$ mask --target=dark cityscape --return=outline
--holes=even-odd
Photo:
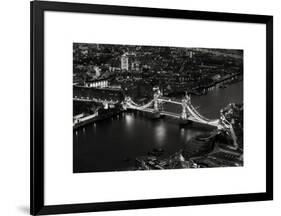
[[[74,43],[73,48],[73,173],[90,172],[168,169],[189,168],[224,167],[243,166],[243,50],[170,47]]]

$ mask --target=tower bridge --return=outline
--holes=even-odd
[[[125,96],[123,101],[117,100],[113,100],[99,99],[88,96],[87,97],[79,96],[74,96],[73,100],[76,101],[87,102],[91,102],[103,104],[104,109],[108,109],[108,106],[114,106],[117,104],[121,104],[124,110],[130,109],[131,110],[137,110],[145,112],[152,113],[156,114],[160,116],[167,116],[175,118],[188,122],[195,122],[208,125],[215,127],[219,130],[223,130],[227,132],[232,138],[234,143],[233,143],[235,148],[238,148],[237,139],[233,128],[231,123],[226,119],[222,112],[219,119],[209,119],[200,114],[195,108],[192,104],[190,96],[186,95],[182,100],[168,98],[163,96],[159,89],[156,89],[152,100],[145,104],[140,105],[133,101],[131,97]],[[180,114],[176,113],[168,112],[162,109],[162,105],[165,103],[170,103],[179,105],[182,107],[182,111]]]

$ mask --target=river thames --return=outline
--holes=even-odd
[[[188,141],[195,136],[205,133],[213,129],[212,128],[197,124],[193,124],[182,128],[177,123],[165,118],[157,119],[153,120],[136,113],[123,113],[112,118],[96,122],[88,125],[74,132],[73,137],[73,172],[97,172],[104,171],[127,170],[134,166],[136,157],[146,155],[154,149],[163,149],[163,157],[168,156],[176,152],[185,146],[188,148]],[[243,82],[239,82],[230,85],[225,88],[214,88],[205,95],[199,96],[192,96],[191,101],[195,108],[203,115],[208,118],[213,119],[218,118],[220,110],[230,103],[243,103]],[[169,104],[164,106],[164,110],[181,113],[181,106]]]

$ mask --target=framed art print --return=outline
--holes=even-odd
[[[163,9],[35,1],[31,5],[31,211],[32,215],[161,207],[273,200],[273,16]]]

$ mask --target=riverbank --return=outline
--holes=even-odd
[[[122,111],[123,110],[112,108],[114,109],[107,109],[106,112],[99,112],[102,110],[98,110],[96,113],[88,115],[83,116],[83,114],[82,113],[82,117],[76,119],[73,124],[73,129],[74,131],[79,129],[80,128],[92,123],[103,120],[113,117],[121,113]]]

